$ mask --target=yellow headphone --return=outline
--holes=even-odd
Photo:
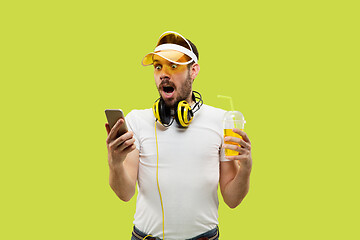
[[[172,113],[171,108],[167,106],[162,98],[157,99],[153,105],[153,113],[157,121],[159,121],[163,126],[167,127],[171,125],[175,119],[179,126],[184,128],[188,127],[192,120],[195,112],[198,111],[203,103],[201,95],[199,92],[193,91],[192,98],[196,102],[194,106],[194,111],[191,107],[185,100],[179,101],[176,105],[174,109],[175,113]],[[199,96],[195,96],[195,92],[197,95]]]

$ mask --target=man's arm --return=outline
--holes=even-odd
[[[235,156],[227,156],[226,158],[233,161],[221,162],[220,165],[220,181],[219,179],[221,193],[226,204],[231,208],[235,208],[240,204],[247,194],[249,190],[250,180],[250,175],[252,167],[251,148],[251,144],[249,139],[247,135],[242,131],[238,129],[232,130],[242,136],[244,140],[234,137],[226,137],[224,141],[229,141],[239,143],[241,147],[236,145],[228,144],[224,144],[223,148],[234,150],[239,152],[239,155]]]
[[[136,183],[138,170],[139,155],[139,151],[136,149],[129,153],[123,163],[117,167],[113,168],[109,167],[109,183],[112,189],[120,199],[127,202],[134,196],[135,192]]]
[[[108,135],[106,142],[108,150],[109,178],[109,183],[111,187],[120,199],[124,201],[128,201],[134,196],[138,170],[139,152],[136,148],[134,143],[133,132],[128,132],[118,137],[116,135],[121,126],[125,121],[122,119],[116,123],[111,130],[108,124],[105,125]]]

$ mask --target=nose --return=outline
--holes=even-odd
[[[165,80],[169,80],[170,79],[170,75],[167,69],[165,68],[163,68],[160,73],[160,77],[159,75],[161,81]]]
[[[170,77],[164,74],[163,73],[160,77],[161,82],[162,81],[166,80],[170,80]]]

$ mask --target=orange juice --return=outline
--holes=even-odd
[[[243,139],[239,134],[233,132],[232,129],[224,129],[224,137],[228,136],[233,137],[237,137]],[[235,156],[239,154],[239,152],[233,150],[227,149],[225,149],[225,155],[228,156]],[[241,146],[237,143],[229,141],[225,141],[225,144],[231,144]],[[241,130],[243,130],[242,128]]]

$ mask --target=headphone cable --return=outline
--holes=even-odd
[[[164,235],[164,209],[163,204],[162,197],[159,184],[158,173],[158,169],[159,155],[158,146],[156,125],[157,119],[155,122],[155,136],[156,142],[157,158],[156,175],[157,185],[160,198],[161,205],[162,211],[162,220],[163,236],[163,240],[165,240]]]
[[[195,102],[195,104],[193,108],[191,109],[193,109],[193,113],[197,112],[200,109],[203,104],[203,102],[202,97],[200,93],[196,91],[193,91],[193,98]],[[195,96],[195,93],[199,95],[200,96]],[[199,101],[196,101],[197,100]]]

